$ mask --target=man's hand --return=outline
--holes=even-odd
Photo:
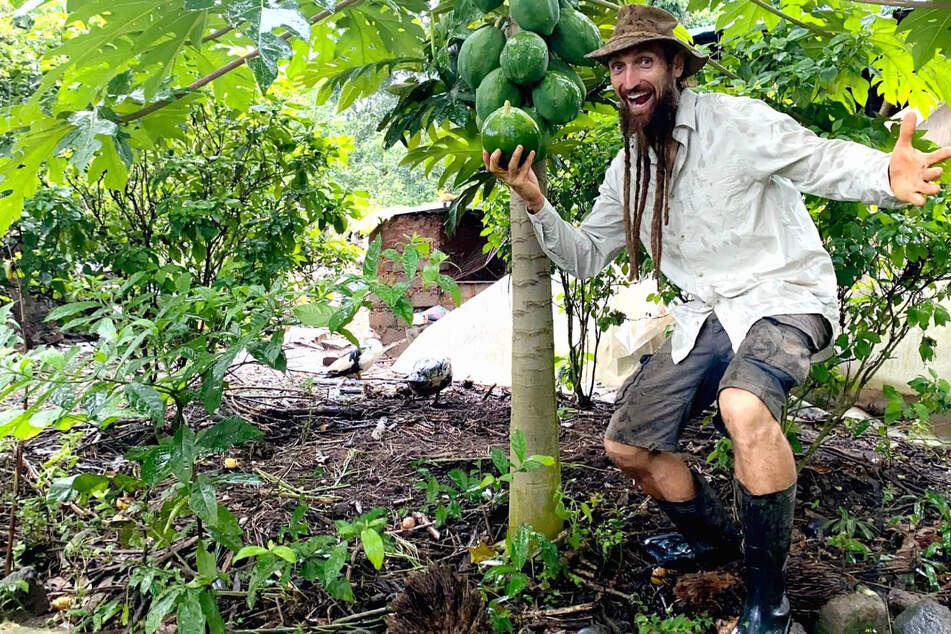
[[[544,198],[541,192],[537,178],[532,169],[535,155],[534,151],[529,152],[528,156],[524,162],[521,161],[523,146],[519,145],[513,153],[506,170],[498,165],[501,158],[501,150],[497,149],[491,155],[484,149],[483,154],[483,160],[487,169],[498,177],[521,197],[526,203],[528,207],[534,211],[540,210],[544,203]]]
[[[942,168],[932,166],[951,157],[951,148],[943,148],[930,153],[921,152],[912,146],[912,139],[916,126],[916,115],[908,112],[902,120],[899,137],[890,159],[889,168],[890,185],[895,197],[920,207],[925,204],[927,195],[937,195],[941,188],[937,182],[943,172]]]

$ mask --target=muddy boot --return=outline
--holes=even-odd
[[[714,569],[724,564],[741,558],[740,542],[736,526],[705,478],[691,470],[698,493],[694,499],[683,502],[671,502],[657,499],[658,504],[685,538],[694,555],[697,566],[705,570]]]
[[[783,491],[762,495],[751,494],[736,480],[736,502],[742,521],[744,540],[744,579],[747,593],[743,611],[732,634],[786,634],[791,624],[790,607],[785,591],[784,568],[789,549],[796,489],[796,484]]]

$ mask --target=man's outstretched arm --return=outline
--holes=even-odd
[[[908,112],[902,120],[898,140],[889,160],[889,179],[891,188],[896,198],[920,207],[925,204],[927,196],[939,194],[940,186],[936,181],[942,176],[943,169],[935,165],[951,157],[951,147],[942,148],[929,153],[922,152],[913,147],[912,140],[916,125],[916,115]]]

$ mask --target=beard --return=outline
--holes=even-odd
[[[669,75],[663,94],[647,117],[632,115],[627,105],[623,99],[619,105],[619,111],[622,129],[625,138],[636,137],[643,146],[657,148],[658,144],[665,143],[670,140],[675,124],[676,116],[679,104],[679,93],[674,83],[673,77]]]

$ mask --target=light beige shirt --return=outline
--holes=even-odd
[[[714,312],[730,338],[735,352],[753,323],[765,316],[793,313],[818,313],[825,316],[838,334],[836,278],[831,261],[799,192],[840,200],[856,200],[883,206],[899,205],[890,188],[888,174],[889,155],[854,142],[822,138],[758,100],[715,93],[701,95],[686,89],[681,96],[673,137],[679,144],[671,179],[669,224],[663,228],[662,272],[690,298],[670,308],[677,325],[673,335],[672,356],[675,363],[687,357],[706,318]],[[625,246],[623,222],[623,149],[608,168],[593,210],[578,228],[562,220],[549,202],[530,218],[541,246],[556,265],[581,279],[591,277],[612,261]],[[655,181],[653,169],[640,238],[649,246]],[[632,199],[635,177],[631,175]],[[657,162],[651,150],[652,166]]]

